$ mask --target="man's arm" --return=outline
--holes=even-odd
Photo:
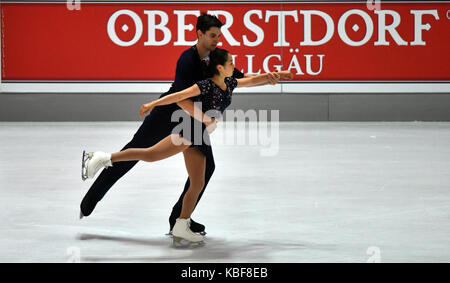
[[[181,108],[191,116],[197,120],[203,123],[207,126],[208,126],[213,122],[212,118],[207,115],[197,106],[195,104],[192,100],[188,99],[184,100],[176,103]]]

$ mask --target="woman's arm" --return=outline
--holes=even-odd
[[[181,91],[170,94],[163,97],[157,100],[153,101],[152,102],[155,106],[166,105],[179,102],[191,97],[198,96],[201,92],[197,84],[194,84],[194,85],[188,88]]]
[[[271,83],[270,74],[271,73],[264,73],[266,74],[262,74],[246,78],[237,79],[238,85],[237,83],[237,87],[248,87],[260,85],[263,85]],[[280,79],[291,79],[293,78],[293,74],[289,71],[281,71],[276,73],[279,73]]]
[[[269,81],[269,84],[273,85],[277,84],[280,79],[280,75],[279,75],[278,71],[273,72],[267,73]],[[253,74],[251,75],[247,74],[244,74],[244,78],[250,78],[256,75]],[[266,84],[267,83],[262,83],[262,85]]]
[[[188,88],[181,91],[170,94],[141,106],[140,111],[140,115],[141,117],[150,112],[154,107],[162,105],[166,105],[179,102],[191,97],[199,95],[201,92],[197,84],[194,84],[194,85]]]

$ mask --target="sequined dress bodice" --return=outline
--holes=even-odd
[[[201,94],[191,99],[195,102],[201,102],[202,110],[205,114],[208,111],[216,111],[217,115],[221,115],[224,111],[231,103],[232,92],[236,88],[237,84],[237,80],[233,77],[225,77],[226,90],[223,90],[210,79],[203,80],[196,83],[200,89]]]

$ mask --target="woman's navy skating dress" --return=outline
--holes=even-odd
[[[201,110],[210,117],[218,118],[221,117],[226,108],[231,104],[232,94],[237,85],[237,80],[233,77],[225,77],[226,90],[223,90],[210,79],[203,80],[196,83],[200,89],[201,93],[200,95],[189,98],[196,103],[201,103]],[[173,127],[173,134],[179,134],[192,143],[191,147],[197,148],[199,150],[206,156],[212,153],[209,135],[204,124],[189,115],[190,123],[189,122],[190,132],[184,132],[185,128],[178,132]]]

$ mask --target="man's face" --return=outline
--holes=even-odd
[[[212,51],[215,50],[221,36],[221,32],[219,28],[215,27],[212,27],[204,33],[203,32],[199,30],[198,33],[198,38],[199,42],[202,46],[208,50]]]

